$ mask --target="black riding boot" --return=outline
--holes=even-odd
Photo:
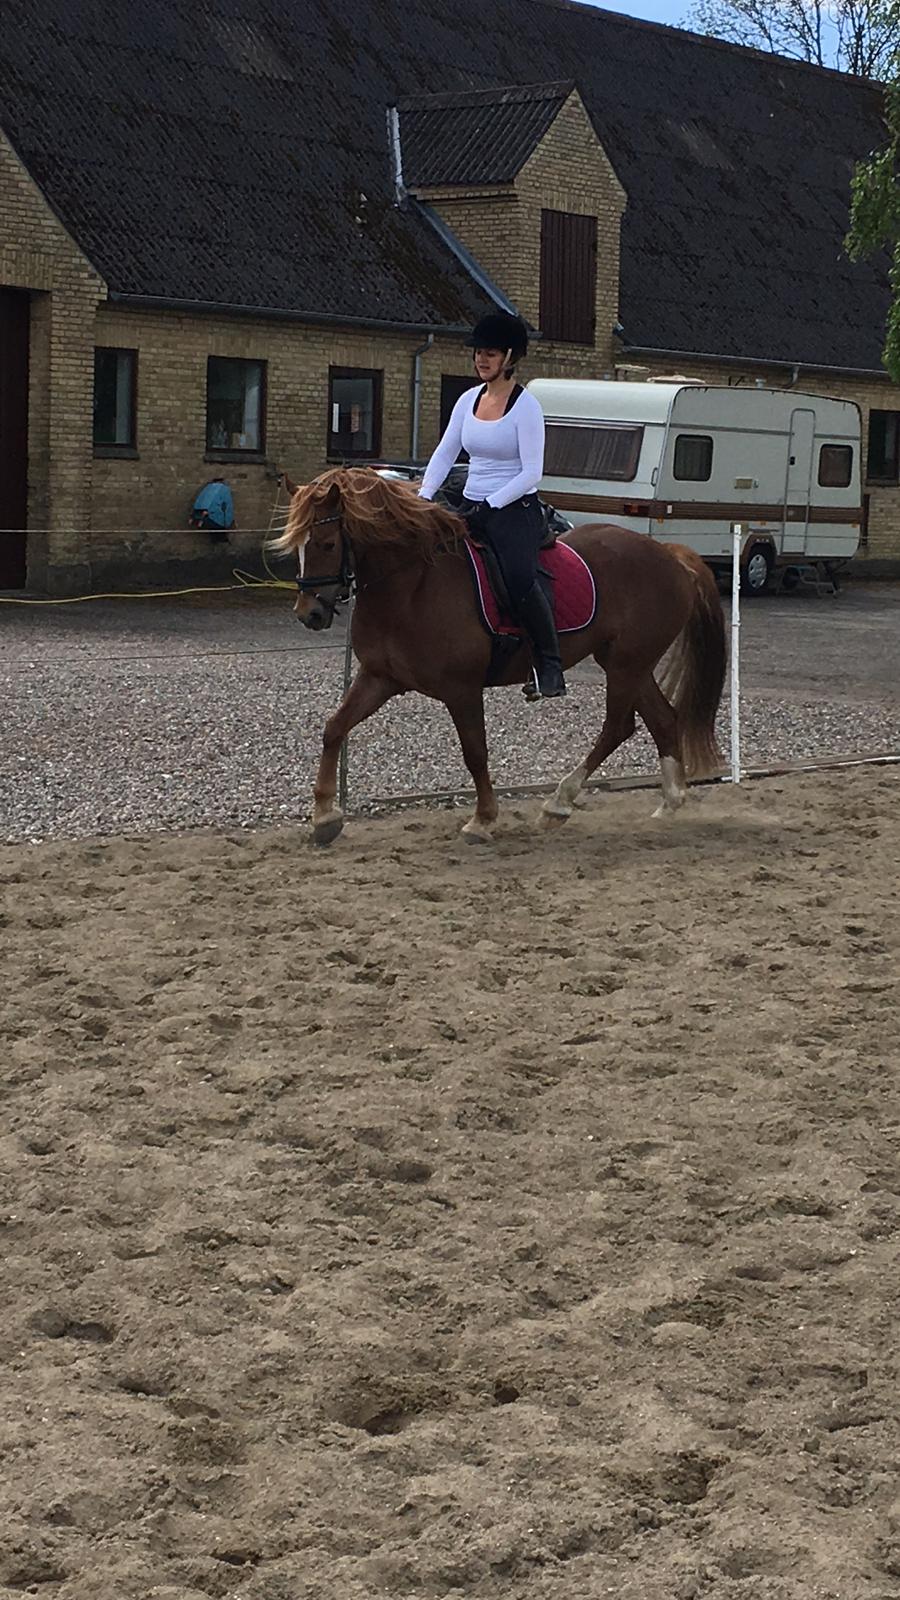
[[[532,680],[526,683],[524,692],[528,699],[566,696],[567,690],[561,664],[559,642],[552,607],[541,584],[536,581],[530,591],[521,599],[516,608],[517,619],[525,629],[532,644],[535,668]]]

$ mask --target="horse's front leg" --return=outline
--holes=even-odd
[[[313,841],[320,846],[330,845],[340,834],[344,823],[343,811],[335,804],[338,767],[341,745],[352,729],[372,715],[398,691],[398,686],[389,679],[373,675],[364,668],[360,668],[338,710],[329,720],[324,729],[322,754],[314,788]]]
[[[479,689],[461,700],[447,703],[459,737],[464,761],[475,783],[477,800],[475,814],[462,828],[463,835],[471,842],[491,842],[492,829],[498,814],[498,806],[489,774],[483,698]]]

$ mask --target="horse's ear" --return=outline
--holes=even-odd
[[[292,499],[297,492],[299,486],[294,483],[286,473],[282,473],[280,482],[288,497]]]

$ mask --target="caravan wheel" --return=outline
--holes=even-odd
[[[761,595],[767,590],[774,567],[774,560],[771,550],[767,545],[759,543],[751,546],[746,556],[741,575],[741,586],[743,594],[752,595]]]

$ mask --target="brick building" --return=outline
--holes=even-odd
[[[0,33],[0,530],[0,585],[67,591],[115,582],[184,581],[222,557],[206,535],[185,527],[194,491],[218,474],[233,486],[239,525],[227,553],[246,557],[269,522],[280,470],[305,479],[331,461],[424,455],[471,368],[462,335],[485,309],[517,307],[538,332],[528,374],[651,376],[668,370],[730,384],[763,380],[857,399],[866,421],[867,523],[862,560],[875,572],[900,561],[900,397],[879,362],[888,297],[886,264],[851,265],[842,251],[853,163],[882,139],[880,91],[870,84],[562,0],[384,0],[354,14],[352,31],[325,0],[249,0],[239,16],[230,0],[120,0],[8,0]]]

